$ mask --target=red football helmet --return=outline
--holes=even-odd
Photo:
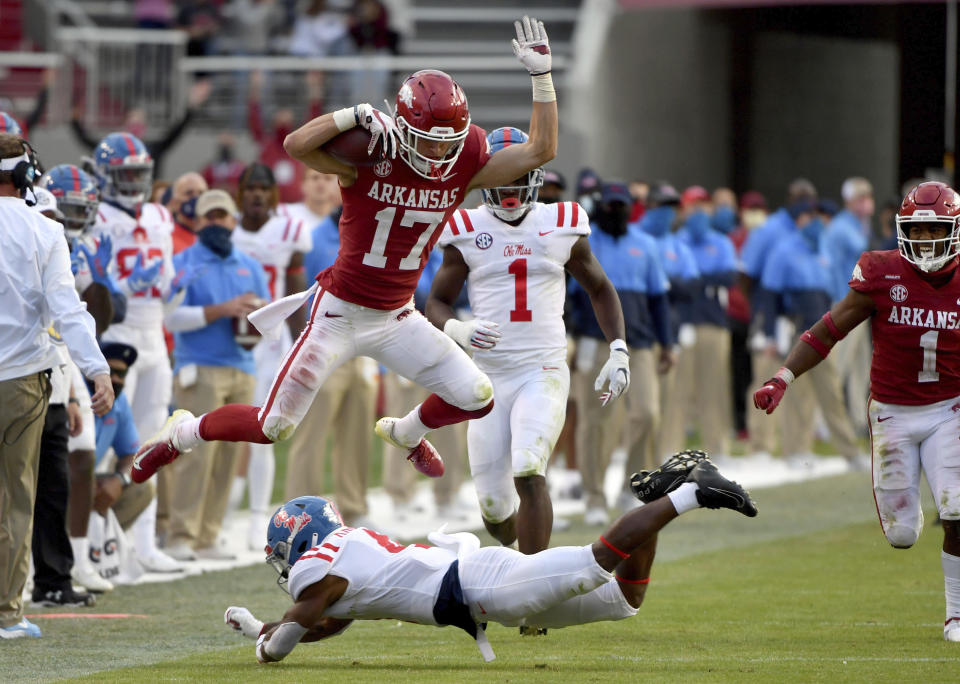
[[[903,201],[896,217],[897,235],[899,251],[904,259],[926,272],[934,272],[945,266],[958,252],[958,239],[960,239],[960,194],[944,183],[940,182],[923,182],[909,191]],[[933,240],[909,240],[909,226],[917,223],[933,223],[943,225],[947,230],[945,238]]]
[[[408,77],[402,85],[397,95],[395,117],[400,134],[399,154],[414,171],[423,177],[432,180],[442,180],[449,176],[460,153],[469,130],[470,119],[466,97],[459,85],[446,73],[436,70],[421,70]],[[441,157],[435,158],[423,153],[418,147],[421,140],[431,143],[452,143]]]

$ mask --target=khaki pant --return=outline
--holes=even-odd
[[[866,322],[852,329],[843,340],[834,346],[830,355],[838,372],[841,385],[846,391],[846,408],[855,430],[861,434],[866,434],[868,426],[867,421],[867,404],[869,397],[869,373],[871,364],[872,350],[869,326]]]
[[[650,466],[656,459],[652,449],[660,418],[658,401],[659,379],[656,373],[653,349],[634,349],[630,350],[631,383],[626,395],[603,407],[593,386],[598,373],[609,357],[609,347],[602,343],[597,346],[592,365],[588,368],[578,368],[571,381],[571,393],[578,403],[577,440],[578,461],[588,508],[607,508],[603,485],[612,452],[621,442],[621,434],[626,434],[628,458],[625,475],[624,489],[628,486],[628,479],[632,473]]]
[[[215,544],[226,508],[239,454],[246,445],[241,442],[203,442],[190,452],[182,454],[161,472],[168,471],[170,504],[168,545],[184,543],[198,549],[210,547]],[[175,384],[175,398],[177,406],[199,415],[230,403],[250,404],[252,398],[256,378],[233,367],[198,366],[196,383],[189,387],[180,386],[179,378]]]
[[[662,458],[685,448],[687,427],[699,428],[701,448],[714,455],[729,455],[729,438],[732,427],[732,411],[730,397],[730,367],[729,363],[731,339],[728,328],[711,325],[696,325],[696,342],[693,346],[682,350],[678,363],[668,374],[672,380],[663,383],[661,393],[661,409],[663,417],[658,444],[658,456]]]
[[[50,393],[50,381],[43,372],[0,382],[0,627],[9,627],[18,623],[23,618],[22,592],[28,576],[41,439]]]
[[[439,428],[426,436],[444,460],[445,474],[433,481],[434,497],[437,507],[452,503],[464,480],[466,469],[466,421]],[[416,483],[420,479],[412,465],[406,459],[406,453],[387,445],[384,450],[383,471],[384,488],[395,504],[408,502],[414,496]],[[425,399],[430,394],[427,390],[406,379],[402,379],[394,373],[388,372],[383,377],[385,385],[387,414],[401,417]]]
[[[130,528],[143,511],[149,506],[155,495],[155,487],[152,481],[140,484],[132,484],[124,488],[120,496],[112,507],[120,526],[125,530]]]
[[[331,452],[335,503],[349,525],[356,518],[367,514],[366,490],[368,485],[369,455],[372,447],[377,385],[377,365],[371,358],[359,357],[347,362],[332,373],[320,388],[307,414],[293,435],[288,455],[285,488],[285,500],[305,495],[318,495],[325,491],[324,475],[328,438],[332,439]]]
[[[784,455],[805,454],[811,452],[814,438],[814,416],[816,408],[820,408],[828,427],[834,447],[850,461],[859,454],[851,423],[844,404],[837,368],[832,357],[828,357],[794,382],[785,394],[776,412],[783,414],[783,435]]]
[[[747,422],[750,438],[750,451],[755,452],[765,452],[772,454],[776,452],[777,444],[778,425],[782,423],[785,412],[779,407],[771,416],[753,406],[753,395],[765,382],[776,374],[782,364],[782,360],[778,357],[771,357],[762,351],[755,351],[751,353],[753,364],[753,383],[748,392],[747,401]],[[790,387],[790,393],[796,388]]]

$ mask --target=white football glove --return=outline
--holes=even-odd
[[[263,622],[257,620],[247,608],[231,606],[226,611],[224,617],[225,623],[234,630],[251,639],[257,639],[263,627]]]
[[[492,349],[502,336],[497,323],[488,320],[474,319],[467,321],[461,321],[455,318],[450,318],[444,325],[443,331],[461,346],[466,349],[471,348],[485,350]]]
[[[368,155],[372,154],[378,141],[382,138],[383,142],[383,157],[388,158],[395,158],[397,154],[398,144],[400,133],[393,118],[387,114],[373,107],[368,102],[354,106],[354,114],[357,124],[371,133],[371,139],[368,148]]]
[[[603,405],[615,399],[628,389],[630,381],[629,357],[625,343],[621,340],[615,340],[611,345],[610,355],[596,379],[594,387],[596,391],[601,391],[604,385],[607,384],[607,391],[603,392],[600,397]]]
[[[514,53],[532,76],[550,73],[552,66],[552,58],[547,34],[541,21],[524,16],[522,21],[514,21],[517,37],[512,42]]]

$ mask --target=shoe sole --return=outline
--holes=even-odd
[[[375,425],[375,434],[387,443],[399,449],[408,451],[415,447],[406,446],[400,443],[393,437],[392,428],[396,423],[396,419],[381,418]]]
[[[652,471],[642,471],[631,478],[631,488],[636,498],[642,502],[647,503],[671,492],[686,480],[692,470],[701,463],[710,459],[705,452],[685,451],[672,456],[663,464]],[[650,498],[654,491],[653,489],[642,496],[637,490],[642,489],[645,484],[651,484],[652,480],[672,473],[676,473],[676,479],[665,487],[658,497]],[[693,462],[692,466],[682,466],[683,470],[679,469],[684,461]],[[639,475],[643,477],[634,485],[633,481]],[[681,459],[679,454],[692,454]]]

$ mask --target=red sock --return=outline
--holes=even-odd
[[[444,426],[482,417],[488,414],[492,410],[494,403],[492,399],[486,406],[476,410],[465,410],[448,403],[435,394],[431,394],[420,406],[420,420],[424,425],[432,430]]]
[[[272,443],[263,433],[258,417],[259,407],[240,404],[228,404],[206,414],[202,417],[199,428],[200,437],[206,441],[248,442],[266,444]]]

